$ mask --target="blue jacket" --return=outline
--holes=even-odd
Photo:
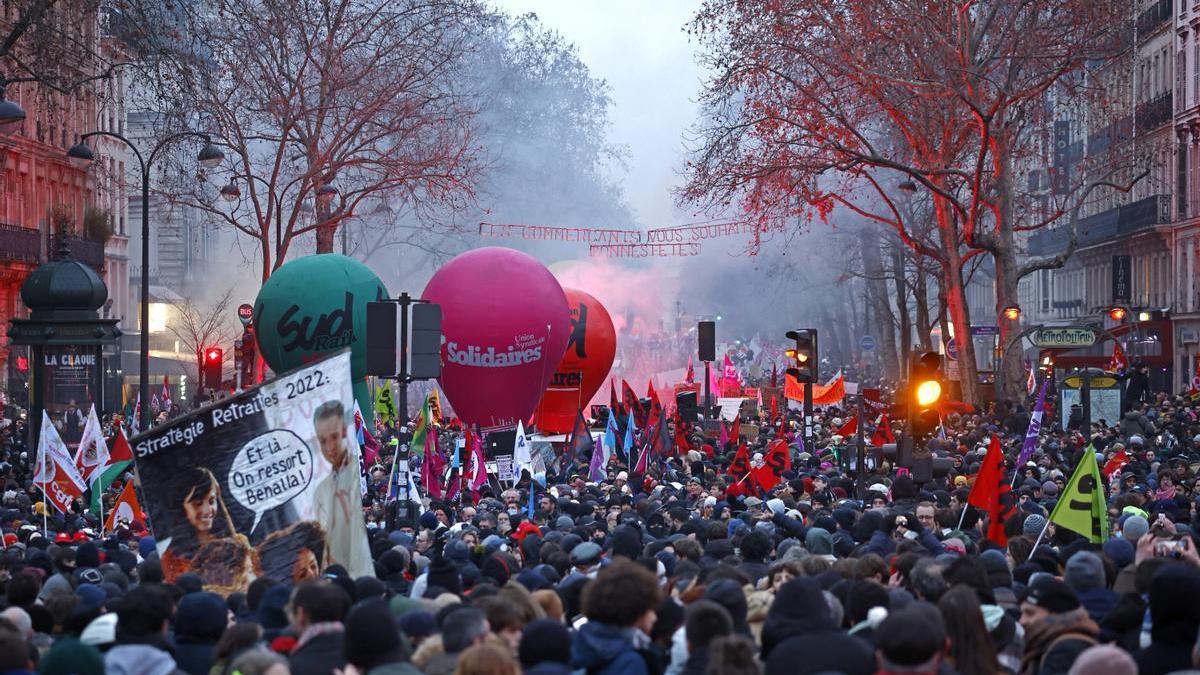
[[[637,652],[629,635],[623,630],[612,625],[590,621],[580,628],[572,644],[571,663],[572,667],[582,670],[590,675],[651,675],[643,656]]]

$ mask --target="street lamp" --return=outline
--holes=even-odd
[[[221,188],[220,193],[221,198],[226,201],[231,202],[238,200],[241,195],[240,190],[234,181],[232,179],[229,183]]]
[[[1009,305],[1002,310],[1004,318],[1010,321],[1016,321],[1020,319],[1021,315],[1021,308],[1017,305]]]
[[[1124,321],[1128,315],[1128,309],[1122,306],[1113,306],[1108,311],[1109,318],[1116,322],[1120,323]]]
[[[17,131],[23,123],[26,118],[26,113],[19,104],[4,97],[6,86],[0,86],[0,133],[7,134],[13,133]]]
[[[149,258],[150,237],[149,216],[149,199],[151,168],[158,153],[171,143],[185,137],[201,138],[205,144],[197,155],[198,164],[206,168],[215,168],[224,158],[224,153],[212,143],[208,135],[196,132],[179,132],[162,139],[145,158],[134,143],[119,133],[104,131],[95,131],[81,135],[79,142],[68,150],[67,156],[75,165],[85,165],[94,160],[94,152],[85,142],[88,137],[105,136],[119,141],[128,147],[138,160],[141,172],[142,184],[140,304],[140,349],[139,396],[140,402],[139,431],[145,432],[149,426]]]

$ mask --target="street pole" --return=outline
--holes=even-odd
[[[813,387],[813,383],[807,380],[804,384],[803,427],[804,451],[811,454],[815,452],[813,443],[812,430],[813,402],[812,403]]]
[[[142,201],[141,234],[142,238],[140,288],[139,394],[141,410],[138,421],[140,433],[147,431],[149,426],[149,255],[150,240],[149,215],[150,170],[158,153],[175,140],[187,137],[201,138],[206,142],[197,159],[202,166],[210,168],[219,164],[224,158],[223,153],[212,145],[208,135],[189,131],[179,132],[162,139],[145,158],[134,143],[120,133],[107,131],[93,131],[80,136],[79,142],[67,152],[67,157],[73,161],[92,162],[95,155],[85,143],[89,137],[99,136],[111,138],[120,142],[130,149],[138,161],[142,178]]]
[[[856,491],[858,499],[862,499],[866,496],[865,463],[864,408],[864,397],[860,385],[860,389],[857,398],[857,407],[858,423],[856,427],[857,465],[856,483],[857,489]]]
[[[149,251],[150,245],[149,206],[150,174],[148,166],[138,154],[142,175],[141,252],[140,296],[139,377],[139,408],[138,431],[143,433],[149,429],[149,269],[150,260]]]
[[[408,354],[408,339],[409,305],[413,303],[411,296],[406,292],[402,292],[397,300],[400,306],[401,325],[400,332],[400,369],[397,375],[398,385],[398,394],[399,410],[406,426],[409,420],[408,409]]]
[[[705,375],[704,380],[704,403],[705,419],[708,420],[711,413],[712,405],[711,399],[710,374],[710,362],[704,361],[704,368]]]

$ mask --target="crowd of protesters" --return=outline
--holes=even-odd
[[[838,436],[852,412],[831,406],[817,412],[815,440],[804,447],[795,411],[773,420],[767,406],[739,420],[740,436],[721,446],[716,433],[694,432],[641,476],[616,457],[602,480],[589,480],[588,457],[569,457],[513,485],[493,483],[452,503],[430,502],[407,517],[384,504],[392,452],[408,441],[407,430],[382,429],[382,450],[364,505],[375,576],[354,579],[336,564],[305,580],[256,578],[245,592],[219,596],[190,573],[166,584],[151,525],[135,519],[105,533],[81,501],[70,514],[47,514],[33,480],[23,421],[0,425],[0,522],[4,547],[0,559],[0,673],[256,674],[323,673],[507,675],[521,673],[732,675],[767,673],[1159,674],[1200,668],[1200,572],[1197,473],[1200,469],[1200,405],[1185,396],[1149,395],[1112,424],[1065,430],[1049,414],[1031,460],[1012,467],[1027,431],[1029,403],[946,417],[935,454],[951,460],[921,484],[887,452],[871,447],[861,477],[849,463],[852,439]],[[1048,520],[1079,459],[1090,451],[1102,467],[1126,456],[1105,486],[1109,536],[1099,544]],[[998,435],[1008,460],[1015,507],[1004,523],[1005,545],[984,537],[990,517],[965,504],[992,437]],[[776,487],[758,494],[740,488],[729,468],[741,446],[760,464],[783,424],[792,462]]]

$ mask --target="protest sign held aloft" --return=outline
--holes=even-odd
[[[131,442],[167,581],[187,572],[198,574],[208,587],[225,593],[244,590],[251,580],[261,575],[296,582],[317,576],[318,570],[334,563],[344,565],[355,578],[373,573],[360,504],[359,448],[352,427],[351,353],[344,351],[135,437]]]

